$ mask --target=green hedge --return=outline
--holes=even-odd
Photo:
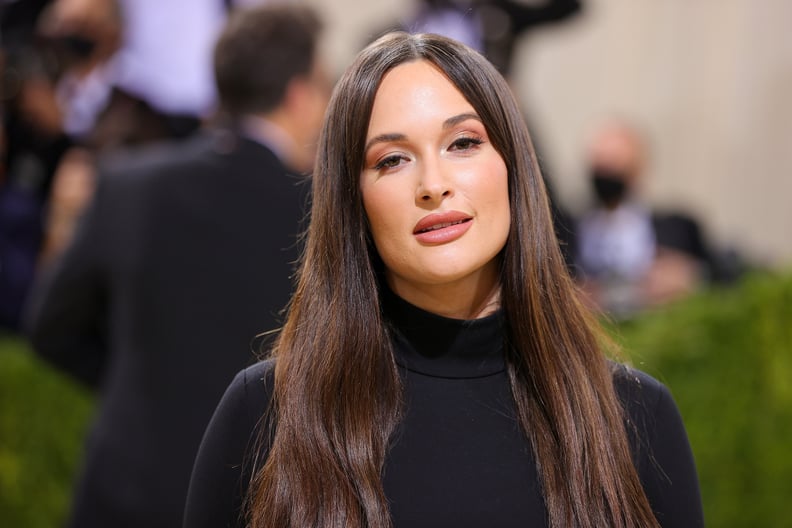
[[[84,436],[92,408],[92,398],[84,389],[49,368],[34,357],[24,343],[9,336],[0,335],[0,526],[17,528],[54,528],[62,525],[68,509],[72,485],[81,455]]]
[[[707,527],[792,527],[789,505],[792,498],[792,276],[751,276],[734,289],[712,291],[644,316],[620,327],[622,341],[634,366],[648,372],[667,384],[674,395],[684,419],[699,470]]]
[[[749,527],[777,528],[792,527],[788,504],[792,496],[792,274],[781,276],[754,276],[732,289],[710,291],[620,325],[616,331],[631,362],[669,385],[684,417],[699,469],[707,526],[716,528]],[[92,410],[92,396],[36,359],[21,341],[0,335],[0,524],[11,527],[48,528],[59,526],[67,510],[71,487],[80,457],[86,425]]]

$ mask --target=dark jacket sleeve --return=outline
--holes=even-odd
[[[27,301],[23,317],[23,331],[29,338],[34,349],[40,356],[90,386],[98,385],[106,360],[105,332],[107,323],[106,291],[102,256],[107,249],[106,241],[102,239],[102,227],[110,220],[102,213],[107,207],[106,184],[102,178],[91,203],[78,224],[74,238],[61,256],[47,268],[43,268],[38,272]]]
[[[259,466],[255,459],[256,453],[261,456],[260,462],[266,457],[266,447],[261,444],[259,424],[263,420],[271,395],[273,362],[267,361],[252,366],[236,375],[223,396],[206,430],[197,455],[190,482],[184,517],[184,528],[207,528],[244,527],[243,505],[251,475],[251,468]]]
[[[624,400],[630,423],[632,441],[640,478],[655,515],[663,528],[695,528],[704,526],[702,506],[698,477],[692,452],[682,418],[670,392],[666,386],[644,373],[630,369],[621,382],[620,395]]]

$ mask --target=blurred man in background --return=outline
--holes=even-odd
[[[577,262],[585,288],[596,306],[617,316],[628,316],[641,309],[685,296],[713,277],[714,269],[712,252],[697,219],[682,211],[662,212],[650,209],[640,196],[649,156],[646,138],[636,127],[627,121],[614,119],[601,125],[592,136],[587,153],[590,183],[594,196],[594,203],[577,224]]]
[[[230,18],[214,51],[214,70],[220,102],[226,117],[225,124],[185,141],[163,144],[118,155],[100,167],[96,194],[63,256],[39,276],[28,305],[27,328],[34,348],[42,356],[100,390],[98,414],[91,435],[69,525],[76,527],[179,527],[193,459],[205,426],[232,375],[253,360],[252,345],[255,335],[276,328],[291,291],[292,265],[298,255],[298,235],[307,188],[302,174],[311,168],[317,135],[330,90],[317,51],[319,20],[310,9],[275,5],[236,11]]]

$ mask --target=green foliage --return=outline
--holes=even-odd
[[[626,352],[635,366],[650,373],[668,385],[675,397],[684,418],[699,472],[707,525],[714,527],[792,527],[792,517],[787,510],[792,494],[792,275],[750,277],[732,290],[714,290],[646,315],[619,328]]]
[[[86,427],[92,408],[92,400],[87,392],[40,362],[22,341],[0,334],[0,512],[1,524],[6,527],[51,528],[62,525],[70,503],[72,486],[81,456]]]
[[[669,385],[684,418],[699,470],[707,526],[718,528],[754,527],[773,528],[792,527],[787,503],[792,496],[792,276],[755,276],[732,289],[710,291],[620,325],[616,330],[633,364]],[[2,527],[49,528],[59,526],[68,508],[73,480],[81,457],[86,425],[93,407],[91,395],[35,358],[23,342],[0,335],[0,513]]]

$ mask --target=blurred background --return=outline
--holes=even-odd
[[[580,10],[560,23],[542,25],[525,32],[517,41],[511,74],[517,95],[529,114],[529,121],[540,142],[542,158],[552,172],[559,199],[575,210],[582,210],[589,196],[583,155],[588,136],[601,120],[616,115],[636,121],[649,138],[653,153],[646,184],[646,197],[659,205],[680,205],[695,212],[717,241],[743,249],[753,260],[777,266],[792,261],[792,209],[786,204],[792,192],[792,38],[787,22],[792,19],[792,3],[784,0],[759,0],[628,2],[621,0],[582,0]],[[417,9],[416,2],[338,0],[332,3],[314,2],[328,19],[328,51],[339,71],[373,30],[393,19],[410,17]],[[537,0],[518,2],[527,5],[542,5]]]
[[[322,54],[331,78],[337,78],[361,47],[389,28],[444,30],[490,53],[522,104],[552,196],[570,266],[624,348],[627,359],[669,385],[684,415],[699,468],[708,527],[792,526],[786,507],[792,491],[792,267],[792,58],[792,2],[785,0],[721,0],[642,2],[618,0],[541,1],[306,0],[324,19]],[[46,0],[2,0],[3,32],[3,164],[0,168],[0,246],[23,238],[19,285],[0,290],[0,310],[9,305],[0,334],[0,518],[4,526],[58,527],[65,516],[96,394],[37,359],[19,330],[19,314],[38,265],[58,257],[91,194],[95,160],[117,149],[187,136],[213,119],[214,95],[210,70],[211,48],[228,10],[258,1],[130,0],[120,3],[120,18],[104,14],[88,0],[90,38],[78,39],[38,17]],[[616,209],[596,188],[592,175],[606,170],[629,179],[621,188],[622,204],[636,202],[643,219],[657,228],[656,213],[694,225],[694,243],[668,243],[676,253],[694,254],[693,265],[665,265],[665,290],[650,301],[625,300],[623,287],[608,297],[603,275],[586,269],[582,226],[592,211]],[[600,165],[599,132],[615,121],[627,126],[639,140],[626,166]],[[47,39],[66,46],[70,59],[53,66],[26,46]],[[98,88],[83,90],[83,98],[70,98],[64,80],[69,72],[84,80],[84,71],[101,72]],[[7,252],[0,262],[0,288],[13,264]],[[664,234],[656,230],[653,240],[662,246]]]

